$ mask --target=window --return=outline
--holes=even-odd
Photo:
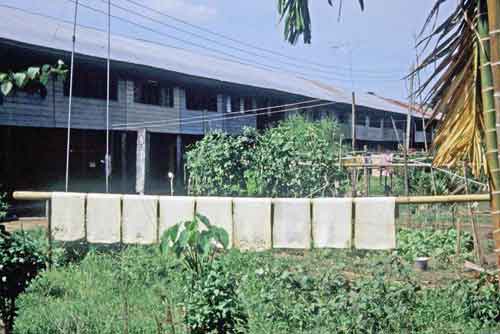
[[[208,89],[192,88],[188,88],[185,90],[186,94],[186,106],[188,110],[197,110],[201,111],[204,110],[216,112],[217,110],[217,94],[212,91]]]
[[[240,97],[238,96],[231,96],[231,112],[237,112],[241,111]]]
[[[159,83],[155,81],[136,81],[134,85],[134,102],[139,103],[158,106],[173,107],[174,104],[173,99],[173,88],[164,86]]]
[[[350,122],[350,114],[349,114],[345,112],[338,112],[336,113],[335,114],[335,119],[336,117],[338,123],[341,124],[346,124]]]
[[[244,110],[250,110],[254,109],[253,106],[253,99],[250,97],[244,97]]]
[[[423,131],[423,127],[424,127],[422,120],[423,119],[414,119],[413,122],[414,122],[416,131]],[[427,126],[427,121],[426,124]]]
[[[241,100],[243,100],[244,108],[244,110],[251,110],[253,109],[252,98],[250,97],[232,96],[231,99],[231,112],[237,112],[241,111]]]
[[[383,120],[384,114],[380,112],[375,111],[370,114],[370,127],[375,128],[380,128],[381,124],[381,123]]]
[[[88,98],[101,99],[105,100],[107,96],[107,77],[105,69],[99,71],[95,70],[90,70],[87,68],[76,68],[73,83],[73,96],[77,97]],[[117,100],[118,90],[118,83],[116,77],[111,73],[110,80],[110,100]],[[68,76],[65,82],[64,93],[65,96],[69,96],[70,77]]]
[[[363,112],[357,112],[355,115],[355,121],[356,125],[362,126],[366,126],[366,114]]]

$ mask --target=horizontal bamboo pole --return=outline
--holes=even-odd
[[[490,194],[470,194],[468,195],[456,195],[434,196],[408,196],[396,197],[396,204],[418,204],[449,203],[456,203],[479,202],[485,202],[490,201]]]
[[[342,166],[345,167],[350,168],[348,167],[355,168],[383,168],[400,167],[404,167],[405,165],[404,163],[400,163],[382,164],[374,164],[354,163],[342,163]],[[428,167],[426,166],[421,164],[409,163],[408,166],[411,167]]]
[[[486,202],[490,200],[490,194],[470,194],[468,195],[458,195],[436,196],[408,196],[396,197],[396,204],[422,204],[445,203],[455,203],[478,202]],[[20,191],[16,191],[13,195],[14,199],[19,200],[26,200],[30,201],[37,200],[47,200],[51,198],[51,192],[40,192]]]
[[[47,200],[51,199],[51,192],[44,192],[24,191],[15,191],[13,194],[13,198],[16,200],[24,200],[28,201],[43,200]]]

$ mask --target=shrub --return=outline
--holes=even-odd
[[[212,133],[192,146],[187,154],[187,167],[190,183],[190,193],[196,195],[251,196],[290,197],[308,197],[331,196],[343,189],[347,179],[338,166],[338,153],[340,148],[336,123],[331,120],[310,122],[301,117],[295,117],[280,123],[277,127],[269,129],[259,135],[253,130],[247,129],[242,136],[232,136],[220,133]]]
[[[237,283],[231,271],[216,261],[210,265],[202,276],[194,278],[191,286],[185,286],[185,294],[187,295],[186,312],[186,324],[192,334],[203,334],[207,333],[222,334],[245,333],[248,321],[248,316],[243,308],[237,292]]]
[[[41,251],[38,243],[26,233],[22,231],[10,234],[0,229],[0,315],[4,324],[7,333],[11,333],[16,313],[15,303],[17,298],[26,288],[30,282],[45,266],[46,257]]]
[[[8,206],[5,200],[5,194],[1,194],[0,192],[0,222],[6,217],[7,213]]]
[[[398,234],[398,253],[407,260],[413,262],[418,257],[433,257],[441,261],[447,261],[452,256],[456,254],[456,247],[457,233],[456,229],[450,229],[448,230],[401,230]],[[473,239],[471,234],[465,231],[461,231],[461,254],[470,256],[473,248]]]
[[[245,188],[244,181],[244,173],[249,167],[251,163],[251,153],[254,147],[257,135],[254,129],[246,128],[242,136],[232,136],[228,134],[220,132],[213,132],[206,135],[203,139],[192,146],[187,153],[187,160],[186,167],[189,174],[189,192],[195,195],[220,195],[225,196],[238,195]]]
[[[252,170],[246,174],[247,178],[252,180],[255,185],[256,195],[275,197],[304,197],[333,196],[338,188],[334,183],[347,180],[338,167],[338,160],[339,142],[335,139],[337,132],[337,125],[331,120],[327,120],[315,122],[309,122],[300,117],[296,117],[281,123],[278,127],[269,129],[260,137],[253,156]]]

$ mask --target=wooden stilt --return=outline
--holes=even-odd
[[[121,189],[122,193],[126,193],[127,191],[127,172],[128,168],[127,163],[127,133],[122,131],[121,136],[121,147],[120,151],[121,155]]]
[[[180,188],[182,187],[183,173],[183,150],[182,135],[178,134],[176,137],[176,175],[177,187]]]

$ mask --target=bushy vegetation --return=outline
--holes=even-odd
[[[500,330],[500,295],[495,284],[485,279],[473,280],[463,277],[450,281],[450,274],[428,282],[413,272],[412,264],[396,253],[338,250],[286,253],[279,252],[243,253],[235,250],[225,251],[215,246],[218,236],[209,239],[210,254],[215,254],[213,261],[203,263],[205,270],[198,272],[185,264],[184,249],[180,257],[165,254],[160,247],[128,247],[118,252],[100,252],[92,249],[79,264],[70,264],[42,273],[20,298],[18,305],[20,310],[15,325],[15,333],[190,333],[405,333],[409,332],[430,333],[475,333]],[[178,241],[184,227],[178,229],[174,243]],[[450,265],[454,277],[458,278],[454,267]],[[201,240],[199,231],[192,239]],[[177,247],[171,243],[171,251]]]
[[[161,248],[165,254],[173,253],[181,260],[188,272],[187,281],[183,288],[185,296],[187,297],[185,323],[190,332],[194,334],[212,333],[217,334],[233,334],[246,332],[247,316],[241,305],[237,292],[237,283],[230,270],[215,259],[217,248],[227,249],[229,237],[225,230],[211,224],[207,218],[201,215],[197,215],[193,220],[179,223],[168,229],[162,237]]]
[[[280,123],[277,127],[265,130],[262,134],[247,128],[241,136],[234,136],[217,132],[209,134],[190,148],[187,154],[187,170],[189,174],[189,192],[194,195],[250,196],[295,197],[331,196],[344,189],[347,179],[338,165],[340,147],[336,122],[329,120],[310,122],[301,117],[295,117]]]
[[[47,259],[42,247],[37,241],[28,234],[22,231],[11,234],[6,232],[2,226],[0,226],[0,316],[5,327],[6,333],[11,333],[14,320],[16,313],[16,299],[25,290],[29,283],[44,267]]]
[[[458,233],[456,229],[440,230],[421,229],[421,230],[407,230],[401,230],[398,234],[398,253],[408,261],[413,261],[418,257],[430,257],[446,263],[452,256],[456,254],[456,249]],[[462,255],[472,257],[473,243],[473,236],[468,232],[462,230],[460,237],[460,252]]]
[[[0,222],[6,217],[7,213],[8,206],[5,200],[5,194],[0,193]]]

